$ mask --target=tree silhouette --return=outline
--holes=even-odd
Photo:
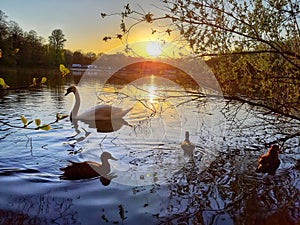
[[[63,55],[64,43],[66,42],[65,35],[64,35],[62,30],[60,29],[55,29],[54,31],[53,29],[51,36],[49,36],[49,42],[50,52],[53,51],[54,55],[54,60],[57,65],[61,63],[63,63]]]
[[[114,36],[107,36],[102,39],[107,41],[113,38],[121,39],[126,42],[131,30],[140,24],[147,23],[152,27],[149,31],[149,35],[158,35],[159,39],[173,39],[178,45],[192,49],[197,56],[207,60],[219,82],[224,94],[231,98],[265,106],[272,111],[288,115],[300,119],[299,109],[300,61],[300,26],[299,21],[300,9],[298,0],[281,1],[257,0],[244,1],[232,0],[163,0],[161,5],[157,8],[161,9],[161,14],[156,14],[139,9],[135,10],[129,5],[124,6],[124,11],[118,14],[121,18],[120,27],[121,33]],[[102,18],[110,15],[102,12]]]

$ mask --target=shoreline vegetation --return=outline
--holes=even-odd
[[[64,64],[70,66],[73,64],[78,64],[89,65],[96,59],[97,55],[92,52],[84,53],[80,50],[73,52],[64,48],[64,45],[67,40],[62,30],[60,29],[54,29],[46,41],[44,37],[39,36],[35,30],[25,31],[24,32],[17,22],[8,19],[4,12],[0,10],[0,67],[17,68],[39,68],[50,69],[57,68],[60,64]]]

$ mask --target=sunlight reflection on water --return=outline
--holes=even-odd
[[[0,213],[2,218],[15,218],[27,224],[34,219],[45,223],[54,220],[61,223],[88,223],[92,218],[96,223],[115,222],[132,224],[141,219],[147,224],[163,223],[169,220],[174,222],[187,221],[218,222],[225,220],[230,224],[231,218],[245,220],[244,215],[260,218],[261,214],[256,211],[261,209],[267,215],[269,209],[276,210],[285,207],[293,213],[294,221],[298,221],[295,207],[299,206],[295,193],[300,191],[299,172],[293,170],[297,148],[290,147],[290,153],[279,155],[283,163],[274,179],[266,178],[253,172],[259,152],[245,150],[262,132],[253,135],[253,131],[245,128],[245,134],[234,139],[234,135],[240,135],[231,123],[231,130],[226,130],[226,126],[219,126],[217,121],[228,124],[219,111],[222,106],[221,102],[210,105],[198,100],[175,108],[170,107],[190,96],[185,96],[181,99],[174,98],[166,111],[173,115],[163,113],[144,119],[151,114],[151,110],[141,110],[145,107],[136,105],[132,112],[125,117],[133,127],[125,126],[113,133],[100,133],[83,123],[79,123],[78,134],[68,119],[61,121],[53,126],[53,130],[47,132],[41,131],[5,128],[1,125],[0,158],[0,178],[1,184]],[[21,112],[28,118],[40,118],[47,123],[55,118],[56,112],[69,113],[74,103],[73,98],[63,97],[64,92],[54,92],[44,87],[43,94],[32,92],[11,93],[1,99],[1,118],[17,125],[21,124],[19,117]],[[60,168],[65,166],[68,160],[80,161],[89,160],[97,162],[102,151],[108,151],[119,160],[111,162],[113,175],[117,175],[107,187],[102,185],[98,178],[72,182],[59,180]],[[191,141],[197,145],[192,162],[184,158],[180,143],[184,138],[185,129],[180,130],[182,126],[189,128]],[[82,104],[89,108],[99,101],[94,86],[87,85],[78,88],[84,90],[81,97],[87,97]],[[127,98],[129,103],[123,105],[128,106],[135,104],[135,98]],[[261,122],[249,117],[248,125]],[[292,140],[291,146],[298,146],[298,141]],[[53,99],[62,98],[59,104]],[[139,186],[129,186],[121,184],[141,185]],[[119,212],[124,210],[124,218]],[[273,139],[270,135],[263,137]],[[196,118],[188,118],[193,114]],[[125,103],[126,99],[117,104]],[[66,91],[66,85],[61,89]],[[163,101],[160,106],[165,107]],[[192,113],[185,115],[185,111]],[[267,129],[274,129],[270,125]],[[275,198],[277,204],[272,203]],[[93,95],[95,99],[88,98]],[[230,219],[224,211],[228,212]],[[164,135],[162,130],[167,130]],[[28,138],[32,139],[31,145]],[[263,204],[262,209],[258,204]],[[227,150],[225,143],[229,145]],[[249,207],[252,211],[246,211]]]
[[[180,146],[180,142],[184,140],[185,131],[189,131],[191,135],[191,141],[197,146],[203,147],[201,151],[196,150],[195,153],[202,156],[203,162],[199,164],[199,170],[205,169],[217,155],[218,147],[216,137],[220,137],[223,129],[219,129],[219,116],[215,107],[215,103],[196,101],[192,101],[192,97],[181,87],[177,84],[167,79],[152,75],[134,81],[129,84],[120,86],[109,84],[105,84],[102,89],[97,77],[90,77],[81,81],[78,89],[83,103],[80,109],[90,107],[97,104],[108,104],[126,109],[132,107],[134,108],[126,115],[125,120],[133,127],[124,126],[119,130],[104,135],[99,133],[91,139],[92,135],[88,137],[88,146],[84,147],[86,149],[93,149],[93,154],[99,156],[92,158],[99,162],[99,157],[102,151],[109,151],[116,157],[122,159],[119,166],[114,162],[114,171],[117,175],[113,182],[136,186],[139,185],[148,185],[154,183],[166,183],[171,176],[182,168],[189,159],[184,157],[183,151]],[[199,135],[205,133],[211,136],[210,140],[200,140]],[[85,160],[92,160],[88,153],[92,151],[83,151],[82,154]]]

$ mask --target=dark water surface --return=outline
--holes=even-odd
[[[280,156],[281,164],[274,177],[255,173],[257,157],[268,149],[263,145],[279,137],[278,130],[283,134],[299,130],[299,126],[296,122],[284,123],[275,115],[263,116],[262,111],[232,103],[226,106],[226,102],[215,99],[209,101],[191,100],[191,96],[176,93],[176,87],[169,86],[149,85],[152,78],[146,82],[140,83],[125,88],[108,85],[103,89],[93,82],[82,84],[78,86],[82,99],[81,110],[103,102],[126,108],[135,107],[125,118],[131,126],[124,125],[114,132],[108,133],[99,132],[87,124],[79,123],[77,128],[68,118],[52,125],[50,131],[21,129],[0,125],[0,224],[300,224],[300,171],[295,165],[300,158],[299,138],[292,138],[283,145]],[[20,114],[29,119],[40,118],[44,124],[56,120],[56,113],[69,114],[75,100],[73,96],[63,96],[66,90],[74,81],[69,81],[64,84],[60,84],[38,88],[6,91],[0,99],[0,119],[12,125],[21,126]],[[99,162],[99,156],[104,150],[109,152],[119,160],[111,162],[112,172],[112,181],[103,185],[98,178],[76,181],[60,180],[60,168],[66,166],[69,160],[78,161],[90,160]],[[180,146],[186,130],[190,131],[191,139],[196,145],[194,155],[187,159]]]

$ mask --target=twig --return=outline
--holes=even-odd
[[[107,135],[105,135],[102,139],[100,143],[99,142],[100,147],[101,147],[104,140],[106,139]]]
[[[272,141],[266,144],[269,146],[275,144],[279,142],[286,142],[286,141],[295,137],[300,137],[300,132],[296,132],[296,133],[289,135],[285,137],[278,138],[277,140]]]
[[[30,150],[31,156],[33,156],[33,152],[32,149],[33,151],[32,138],[28,136],[25,134],[25,135],[27,138],[28,139],[26,143],[26,147],[27,147],[29,142],[30,146]]]

